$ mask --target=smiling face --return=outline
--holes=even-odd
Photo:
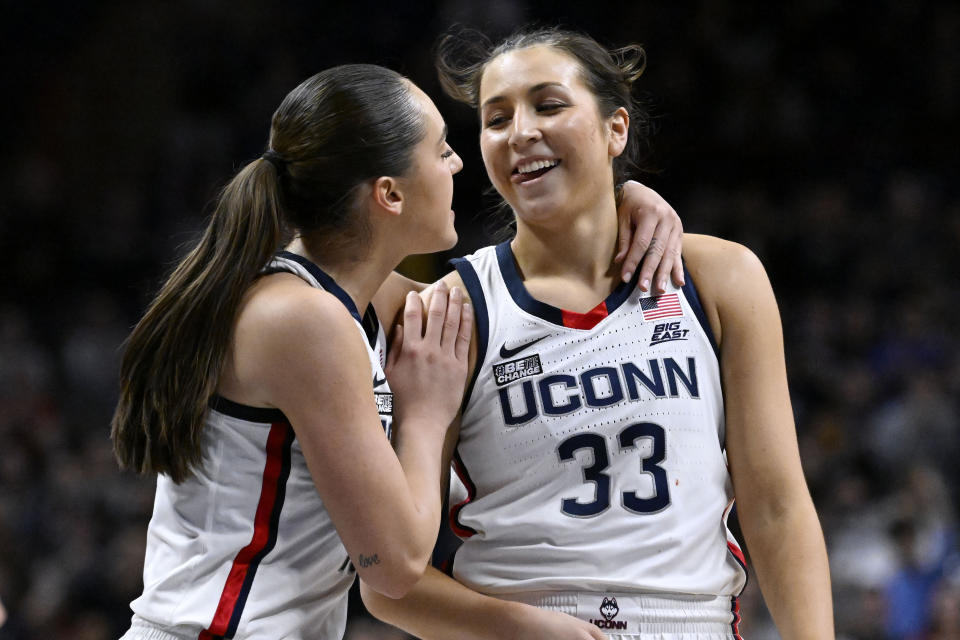
[[[453,175],[462,169],[462,161],[446,142],[447,129],[445,122],[434,104],[424,92],[411,83],[410,88],[412,97],[422,111],[425,123],[425,135],[413,151],[412,166],[407,174],[399,179],[404,199],[403,212],[406,224],[412,224],[417,238],[415,253],[426,253],[449,249],[457,242],[457,235],[453,224],[454,214],[451,208],[453,193]]]
[[[531,222],[553,220],[559,223],[568,218],[563,213],[582,211],[595,206],[599,198],[612,195],[613,181],[612,160],[624,149],[628,119],[626,109],[619,109],[609,118],[600,117],[596,98],[583,81],[580,64],[566,53],[545,44],[506,52],[488,63],[480,80],[481,152],[490,180],[522,221]]]

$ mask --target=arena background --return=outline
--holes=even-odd
[[[0,302],[0,598],[9,613],[0,638],[114,639],[126,628],[129,601],[139,593],[145,532],[155,481],[117,472],[108,439],[120,345],[167,269],[200,228],[217,189],[238,167],[263,152],[272,111],[290,88],[320,69],[343,62],[378,62],[402,71],[434,97],[451,127],[450,140],[467,165],[455,180],[460,244],[451,254],[462,254],[488,242],[483,189],[488,185],[479,156],[475,114],[440,95],[429,49],[437,34],[456,21],[500,34],[531,20],[581,29],[609,45],[643,43],[650,63],[641,83],[657,115],[655,173],[644,178],[681,212],[687,231],[715,234],[745,244],[764,260],[781,304],[797,428],[807,477],[823,524],[830,552],[839,636],[847,639],[960,637],[960,575],[956,515],[960,493],[960,357],[958,353],[960,206],[957,118],[960,113],[960,5],[950,2],[799,0],[792,2],[590,2],[523,0],[312,3],[207,0],[167,2],[132,1],[4,3],[0,43],[2,53],[0,245],[5,261]],[[753,579],[744,596],[743,635],[752,640],[775,638]],[[374,625],[356,607],[348,638],[404,638]],[[442,257],[409,262],[410,273],[430,279],[442,270]]]

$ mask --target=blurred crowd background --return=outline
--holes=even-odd
[[[672,202],[690,232],[712,233],[744,244],[763,258],[780,302],[797,429],[806,475],[823,524],[831,560],[838,634],[842,639],[960,639],[960,556],[956,515],[960,504],[960,212],[960,45],[960,4],[945,1],[847,3],[834,0],[598,3],[526,0],[311,3],[208,0],[4,3],[0,42],[4,99],[0,101],[0,250],[5,259],[0,295],[0,597],[7,614],[0,640],[117,638],[128,624],[130,600],[137,596],[155,480],[118,472],[107,434],[117,390],[119,347],[164,275],[202,226],[218,187],[265,148],[270,116],[288,90],[323,67],[345,62],[383,63],[409,76],[435,98],[451,127],[450,141],[467,166],[456,178],[459,246],[447,256],[411,259],[404,269],[425,280],[442,273],[445,259],[489,243],[491,224],[474,113],[440,95],[429,46],[454,21],[499,35],[530,21],[580,28],[610,46],[641,42],[647,49],[648,69],[640,84],[657,119],[653,172],[641,178]],[[754,578],[743,596],[743,635],[750,640],[776,638]],[[347,637],[352,640],[407,637],[370,621],[356,605]]]

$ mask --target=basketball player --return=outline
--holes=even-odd
[[[421,328],[422,305],[411,282],[391,272],[405,255],[448,249],[456,242],[451,206],[453,179],[463,164],[446,142],[446,127],[436,107],[422,91],[394,72],[368,64],[333,67],[307,80],[289,94],[273,116],[268,152],[244,168],[225,188],[202,239],[173,272],[128,340],[121,370],[122,391],[112,426],[116,453],[123,467],[159,474],[153,517],[149,525],[143,595],[132,603],[134,618],[125,638],[341,638],[344,630],[348,590],[357,572],[369,587],[390,597],[401,596],[422,576],[438,530],[443,439],[463,395],[472,315],[459,288],[437,291]],[[371,301],[390,316],[403,307],[405,324],[385,359],[385,335]],[[637,229],[672,228],[660,199],[657,215],[629,215]],[[633,214],[652,200],[646,191],[637,199],[627,192],[625,205]],[[276,256],[284,225],[293,229],[295,238]],[[392,450],[390,438],[394,419],[398,427]]]
[[[686,284],[661,293],[644,291],[611,275],[611,258],[618,234],[613,187],[633,159],[643,119],[629,92],[643,68],[643,50],[636,46],[609,53],[587,36],[553,29],[521,33],[495,47],[467,32],[442,39],[437,57],[441,80],[449,94],[479,109],[481,152],[490,180],[516,214],[516,238],[459,260],[444,283],[466,289],[477,313],[470,371],[453,463],[467,493],[450,509],[451,526],[464,541],[451,563],[453,579],[432,571],[402,600],[389,600],[363,587],[366,604],[375,615],[423,638],[601,638],[662,640],[739,638],[737,598],[747,579],[743,554],[725,524],[735,496],[764,597],[783,638],[832,638],[832,605],[824,540],[801,470],[787,386],[778,309],[762,264],[745,247],[708,236],[685,237]]]

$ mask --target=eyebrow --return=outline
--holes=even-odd
[[[438,142],[438,146],[442,146],[444,143],[447,137],[449,129],[447,124],[445,123],[440,137]]]
[[[564,85],[558,82],[542,82],[531,87],[527,92],[528,95],[532,94],[552,86],[563,87]],[[492,103],[503,101],[506,99],[505,96],[500,95],[494,96],[484,101],[480,108],[481,110],[488,105]]]

